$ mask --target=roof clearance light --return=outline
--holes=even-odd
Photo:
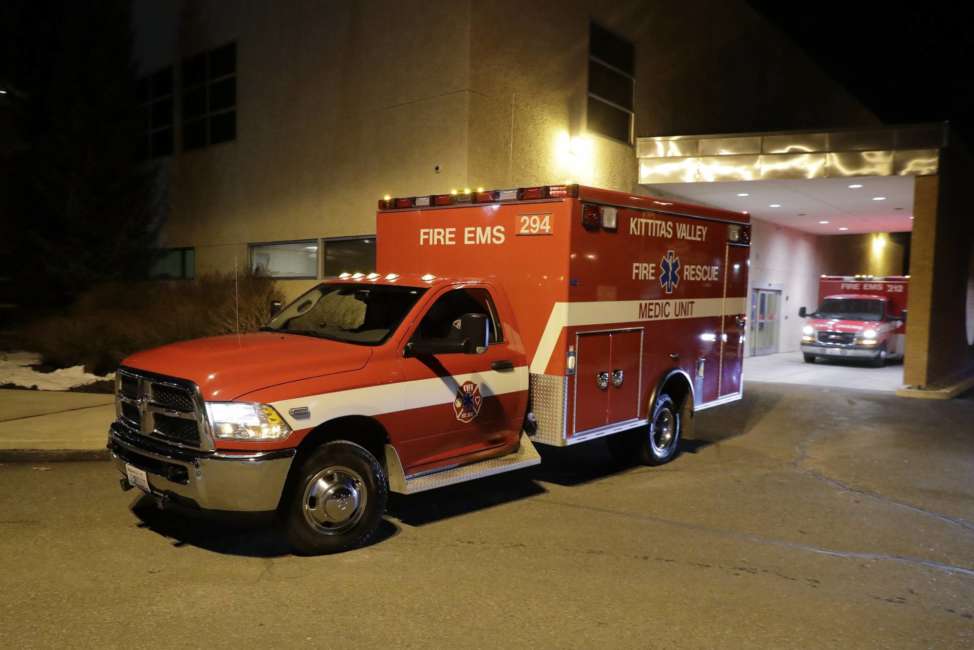
[[[478,186],[476,190],[477,193],[481,193],[485,192],[485,190],[482,186]]]
[[[432,282],[435,278],[434,274],[428,273],[422,276],[421,275],[421,280],[425,282]]]
[[[352,274],[351,279],[355,280],[359,280],[365,277],[363,273],[359,272],[355,272],[357,273]]]
[[[399,275],[395,273],[390,273],[385,276],[386,281],[394,281],[399,278]]]
[[[380,278],[380,274],[373,272],[371,273],[370,273],[366,276],[368,280],[372,281],[376,280]]]
[[[388,194],[385,194],[383,198],[384,201],[390,201],[392,197]]]
[[[450,194],[455,196],[458,194],[458,190],[456,189],[451,189],[450,192]]]
[[[344,272],[338,275],[339,279],[349,279],[351,276],[351,274],[347,272]]]

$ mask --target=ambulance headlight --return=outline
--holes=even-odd
[[[264,404],[237,402],[206,402],[206,410],[212,434],[219,439],[265,441],[283,439],[291,433],[291,429],[273,407]]]
[[[875,340],[877,336],[877,330],[870,328],[866,329],[862,332],[862,338],[868,340]]]
[[[814,328],[810,325],[805,325],[802,330],[803,335],[808,336],[812,336],[814,333]]]

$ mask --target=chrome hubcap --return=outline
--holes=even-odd
[[[676,442],[676,418],[673,412],[668,408],[663,408],[657,414],[652,424],[652,428],[650,434],[650,440],[654,453],[658,456],[664,456],[668,454],[670,450]]]
[[[304,491],[303,510],[306,521],[314,528],[323,534],[339,534],[352,528],[362,517],[367,501],[367,492],[364,481],[358,473],[346,467],[332,466],[321,470],[309,481]]]

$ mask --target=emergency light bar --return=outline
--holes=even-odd
[[[445,194],[405,197],[384,197],[377,202],[379,210],[408,209],[421,207],[442,206],[461,204],[481,204],[511,201],[542,200],[546,199],[578,197],[578,185],[551,185],[486,191],[480,188],[474,191],[465,188],[462,192],[455,191]]]

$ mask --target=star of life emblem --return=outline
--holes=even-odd
[[[680,260],[673,250],[668,250],[666,254],[661,261],[661,265],[660,284],[667,294],[672,294],[674,289],[679,285],[679,278]]]
[[[454,409],[457,420],[464,423],[468,423],[475,419],[479,413],[482,403],[482,397],[478,385],[470,381],[465,381],[458,389],[456,397],[454,401]]]

